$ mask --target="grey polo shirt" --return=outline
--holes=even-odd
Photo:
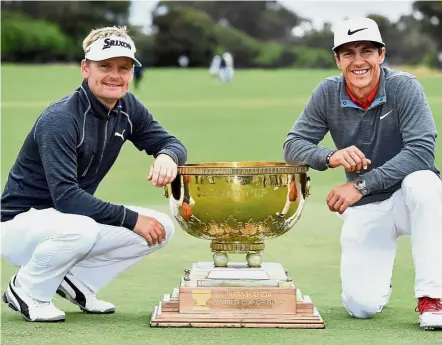
[[[359,148],[372,163],[367,170],[359,172],[366,182],[369,194],[361,199],[356,205],[385,200],[400,188],[402,180],[411,173],[420,170],[431,170],[439,174],[434,165],[437,132],[432,114],[423,89],[416,77],[411,74],[381,67],[380,85],[376,96],[370,107],[366,110],[353,103],[345,89],[345,81],[343,76],[330,77],[322,81],[313,93],[300,116],[288,134],[284,144],[284,156],[286,163],[307,164],[314,169],[322,171],[327,169],[326,157],[333,149],[317,146],[329,131],[337,149],[341,149],[354,145]],[[359,174],[346,172],[346,181],[353,181]]]

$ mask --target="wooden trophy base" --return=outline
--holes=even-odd
[[[181,280],[180,288],[175,288],[171,294],[165,294],[162,301],[154,309],[150,322],[151,327],[239,327],[262,328],[325,328],[324,322],[309,296],[303,295],[300,290],[296,288],[292,281],[279,263],[263,263],[260,268],[250,268],[244,263],[229,263],[228,267],[222,268],[214,267],[213,262],[200,262],[192,264],[192,270],[185,270],[185,275]]]

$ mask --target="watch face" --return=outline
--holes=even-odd
[[[357,189],[361,191],[361,192],[364,196],[367,190],[366,189],[365,179],[364,181],[362,178],[361,178],[357,178],[354,183],[354,185]]]

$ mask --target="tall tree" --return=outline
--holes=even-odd
[[[206,13],[187,7],[181,5],[173,2],[159,6],[153,13],[153,24],[158,31],[155,37],[154,43],[155,64],[159,66],[165,66],[176,65],[180,56],[185,55],[189,60],[189,66],[208,65],[216,49],[216,40],[215,36],[214,25],[210,18]]]
[[[248,34],[253,37],[260,40],[285,41],[290,39],[292,28],[300,24],[304,20],[279,4],[277,1],[176,1],[181,5],[191,7],[205,12],[211,17],[214,22],[223,25],[229,25]],[[161,1],[160,3],[167,3],[167,1]]]
[[[420,12],[423,16],[422,21],[422,30],[430,34],[436,41],[440,50],[442,50],[442,1],[415,1],[413,4],[413,9]]]

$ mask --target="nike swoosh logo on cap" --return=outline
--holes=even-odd
[[[348,35],[352,35],[360,31],[368,29],[369,28],[363,28],[359,29],[352,31],[349,29],[347,33]]]

